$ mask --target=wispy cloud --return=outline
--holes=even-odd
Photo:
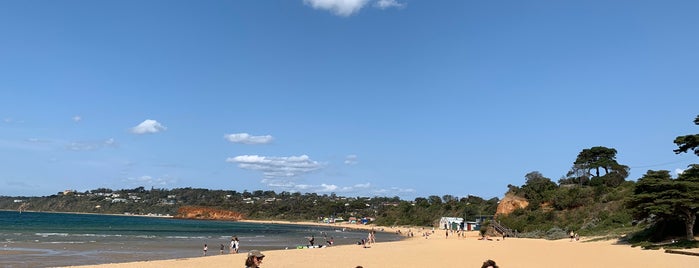
[[[374,194],[381,195],[395,195],[407,193],[412,193],[416,192],[414,189],[408,188],[390,187],[392,188],[384,189],[380,189],[373,191]]]
[[[311,160],[307,155],[283,157],[270,157],[254,155],[243,155],[225,159],[226,162],[237,163],[240,168],[262,172],[265,178],[295,177],[304,174],[320,169],[322,165],[319,162]]]
[[[354,165],[358,163],[357,156],[355,155],[347,155],[344,161],[345,164],[348,165]]]
[[[166,130],[167,128],[160,123],[155,120],[147,119],[138,125],[138,126],[131,128],[131,132],[134,134],[140,134],[157,133]]]
[[[19,120],[9,117],[3,119],[3,122],[8,124],[19,123],[24,123],[24,121],[23,120]]]
[[[232,134],[228,134],[224,135],[224,138],[231,142],[235,143],[250,144],[266,144],[272,142],[273,138],[271,135],[255,136],[253,136],[247,133],[236,133]]]
[[[82,117],[78,115],[77,115],[73,117],[72,116],[72,120],[75,122],[80,122],[82,119]]]
[[[379,0],[373,5],[376,7],[380,9],[395,8],[401,8],[405,6],[407,4],[403,3],[400,3],[395,0]]]
[[[331,12],[336,15],[345,17],[349,16],[358,12],[365,6],[373,0],[303,0],[304,4],[308,5],[316,9],[327,10]],[[396,8],[404,7],[405,4],[400,3],[395,0],[376,0],[374,6],[379,9]]]
[[[286,191],[301,191],[305,192],[326,193],[334,192],[337,193],[358,193],[361,191],[365,191],[371,187],[371,183],[357,184],[350,186],[339,186],[335,184],[327,183],[323,183],[315,185],[311,184],[304,184],[296,183],[292,181],[284,179],[264,179],[260,182],[267,185],[267,186],[282,189]]]
[[[117,147],[118,145],[114,139],[110,138],[103,141],[89,142],[72,142],[67,145],[67,149],[74,151],[91,151],[100,149],[108,147]]]
[[[143,187],[152,186],[162,186],[174,184],[177,181],[173,179],[163,178],[156,178],[149,176],[145,175],[147,176],[143,176],[135,178],[129,178],[125,179],[126,182],[133,186],[145,186]]]

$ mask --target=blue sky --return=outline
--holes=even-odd
[[[399,196],[406,199],[432,195],[502,197],[508,184],[523,185],[525,174],[536,170],[555,181],[564,176],[581,150],[595,146],[616,148],[618,162],[630,166],[633,181],[650,169],[675,171],[699,160],[694,154],[674,155],[674,137],[699,132],[692,120],[698,115],[699,69],[699,1],[509,1],[343,0],[227,1],[1,1],[0,11],[0,195],[49,195],[67,189],[179,188],[186,187],[238,190],[263,190],[312,192],[354,196]]]

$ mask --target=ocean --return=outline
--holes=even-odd
[[[335,245],[354,244],[368,236],[366,231],[345,229],[335,226],[309,226],[278,224],[264,224],[226,221],[194,220],[133,216],[57,213],[0,211],[0,267],[51,267],[184,258],[202,256],[204,244],[208,245],[208,255],[219,255],[220,245],[224,245],[226,253],[232,236],[237,236],[240,241],[241,254],[253,249],[265,250],[294,249],[298,246],[308,244],[308,237],[314,236],[316,245],[321,244],[332,237]],[[400,241],[401,236],[390,233],[378,233],[378,241]]]

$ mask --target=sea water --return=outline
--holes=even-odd
[[[134,216],[28,212],[0,211],[0,267],[49,267],[182,258],[202,256],[204,244],[208,246],[207,256],[220,254],[220,246],[224,244],[224,252],[228,254],[231,237],[236,235],[240,241],[241,253],[254,249],[263,250],[294,249],[298,246],[308,244],[308,238],[314,236],[316,245],[323,244],[332,238],[335,245],[354,244],[368,236],[366,231],[343,229],[342,225],[334,226],[309,226],[278,224],[266,224],[224,221],[195,220]],[[402,238],[398,235],[387,233],[379,233],[378,241],[396,241]]]

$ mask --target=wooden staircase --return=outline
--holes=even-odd
[[[491,226],[498,232],[502,234],[503,236],[512,237],[516,237],[516,236],[515,232],[511,229],[504,226],[499,222],[494,220],[491,221]]]

